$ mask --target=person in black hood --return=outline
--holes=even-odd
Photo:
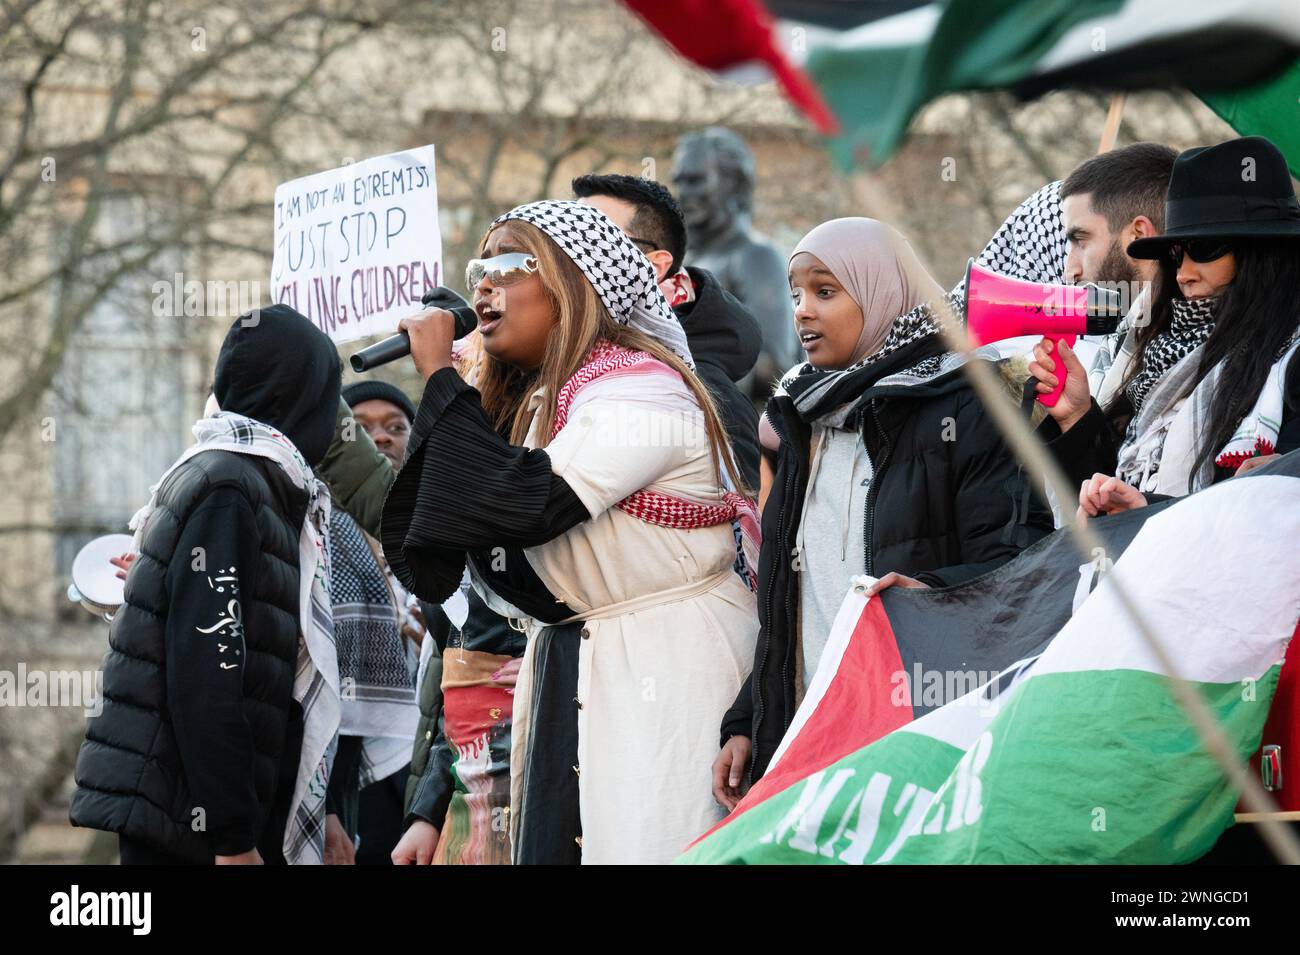
[[[105,663],[102,713],[90,719],[76,766],[76,789],[69,812],[73,824],[119,833],[122,862],[211,864],[285,861],[285,837],[302,749],[304,714],[293,693],[304,617],[300,614],[300,537],[318,507],[311,465],[323,458],[332,437],[340,388],[340,365],[335,346],[312,323],[287,306],[276,305],[241,316],[229,330],[216,363],[214,393],[221,411],[194,424],[197,441],[163,477],[148,505],[135,517],[137,555],[126,577],[124,604],[113,619]]]
[[[286,305],[278,304],[242,315],[230,328],[216,360],[213,391],[221,410],[249,417],[278,429],[292,441],[309,465],[318,464],[328,448],[334,431],[341,365],[334,344],[302,315]]]
[[[617,174],[592,175],[575,178],[571,185],[576,197],[599,209],[615,223],[647,257],[655,269],[661,289],[682,325],[699,375],[715,401],[742,474],[751,490],[759,487],[758,413],[737,384],[752,372],[761,352],[762,334],[757,319],[705,269],[682,267],[686,249],[686,229],[680,208],[668,189],[656,181]]]

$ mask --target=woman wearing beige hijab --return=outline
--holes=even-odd
[[[729,810],[742,794],[748,766],[750,782],[763,774],[817,668],[830,628],[853,575],[880,577],[878,586],[941,587],[958,585],[998,566],[1053,529],[1050,512],[1041,504],[960,370],[961,356],[946,352],[930,307],[944,294],[905,240],[889,226],[870,218],[843,218],[821,224],[802,239],[789,260],[789,276],[797,334],[809,360],[787,373],[764,414],[768,450],[776,461],[763,511],[759,585],[760,633],[753,672],[722,725],[723,748],[714,766],[714,796]]]

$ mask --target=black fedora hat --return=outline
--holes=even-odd
[[[1237,238],[1300,237],[1300,208],[1284,155],[1266,138],[1255,136],[1236,139],[1213,146],[1193,148],[1180,153],[1173,167],[1166,200],[1166,231],[1160,235],[1134,240],[1126,249],[1131,258],[1158,259],[1170,244],[1194,238],[1230,239]]]

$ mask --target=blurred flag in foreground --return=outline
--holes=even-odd
[[[1094,521],[1105,547],[1086,564],[1060,531],[997,571],[961,587],[936,591],[892,589],[868,600],[857,586],[845,598],[815,676],[767,772],[726,820],[690,848],[678,861],[697,863],[1183,863],[1205,854],[1232,822],[1236,793],[1171,695],[1168,679],[1120,603],[1113,583],[1117,575],[1175,661],[1180,677],[1196,687],[1243,761],[1272,739],[1300,746],[1293,709],[1272,705],[1281,678],[1294,696],[1296,652],[1284,672],[1283,664],[1300,612],[1300,454],[1296,451],[1261,469],[1182,498]],[[1283,805],[1295,804],[1297,783],[1284,781]]]

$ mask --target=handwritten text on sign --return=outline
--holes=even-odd
[[[300,311],[338,343],[395,331],[399,319],[417,310],[424,292],[440,284],[441,252],[433,145],[365,160],[364,161],[280,184],[275,193],[275,240],[272,273],[273,298]]]

